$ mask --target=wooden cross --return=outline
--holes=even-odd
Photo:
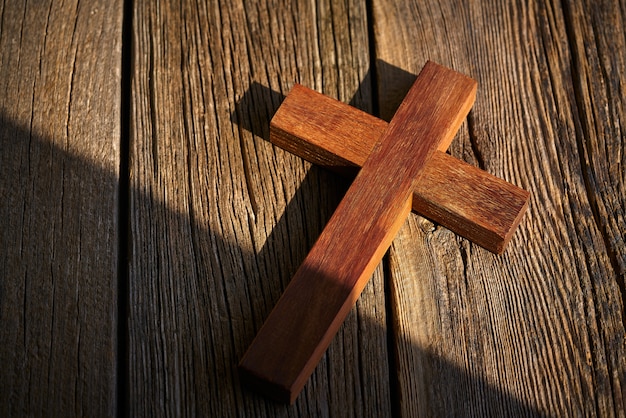
[[[444,153],[474,102],[477,84],[470,78],[428,61],[389,124],[301,87],[295,87],[272,120],[271,129],[273,139],[287,148],[325,166],[335,167],[363,166],[320,236],[240,362],[239,369],[242,380],[266,395],[282,401],[293,402],[298,395],[410,212],[411,207],[495,252],[502,252],[527,205],[528,193],[449,156]],[[469,196],[469,208],[455,202]]]

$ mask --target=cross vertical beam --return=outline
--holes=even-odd
[[[410,212],[413,191],[434,151],[447,148],[473,104],[477,86],[474,80],[429,61],[425,66],[320,236],[252,343],[239,365],[241,379],[267,395],[283,401],[293,402],[301,390],[400,228]]]

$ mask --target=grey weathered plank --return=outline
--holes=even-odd
[[[65,2],[52,1],[28,2],[6,1],[0,5],[0,365],[0,416],[23,416],[114,415],[116,407],[117,281],[118,244],[117,213],[120,127],[120,99],[122,4],[118,1],[104,3],[99,1]]]
[[[129,408],[131,415],[196,415],[225,416],[330,415],[381,416],[391,409],[386,347],[384,286],[380,269],[293,407],[284,407],[240,387],[235,366],[330,215],[346,186],[338,179],[274,147],[267,141],[269,121],[283,95],[296,81],[345,101],[350,100],[367,74],[369,64],[366,9],[360,2],[296,4],[292,2],[168,2],[136,1],[134,8],[134,64],[133,71],[130,221],[131,257],[129,270]],[[367,83],[352,103],[371,111],[371,90]]]
[[[626,251],[623,242],[625,200],[624,139],[624,2],[579,3],[575,2],[421,2],[410,4],[382,1],[373,3],[377,58],[415,74],[428,58],[467,73],[479,81],[478,97],[467,128],[451,147],[452,153],[532,192],[530,210],[503,256],[494,256],[415,215],[392,246],[390,257],[390,282],[401,410],[403,416],[427,415],[502,416],[521,414],[623,416],[626,378],[623,290]],[[391,66],[382,64],[378,68],[381,113],[388,118],[412,77],[398,77]]]

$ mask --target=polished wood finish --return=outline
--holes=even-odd
[[[428,61],[389,125],[380,138],[322,233],[252,343],[240,364],[241,377],[260,391],[279,400],[293,402],[296,398],[364,287],[409,213],[414,188],[424,175],[424,169],[437,149],[448,146],[475,100],[476,82],[470,78]]]
[[[528,192],[451,156],[440,149],[426,165],[423,178],[416,185],[413,195],[413,210],[494,253],[500,254],[507,245],[527,208],[529,197]],[[387,126],[387,122],[300,85],[295,85],[272,119],[270,126],[270,140],[277,145],[316,164],[341,173],[352,174],[362,165]]]

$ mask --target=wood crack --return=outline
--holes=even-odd
[[[249,158],[247,154],[247,147],[244,140],[243,135],[240,129],[238,131],[239,138],[240,152],[245,183],[246,187],[247,194],[250,202],[250,206],[252,210],[253,218],[255,223],[259,212],[258,205],[254,190],[254,180],[252,176]],[[251,239],[254,240],[254,235],[251,235]]]
[[[380,108],[378,86],[377,59],[375,24],[373,5],[373,0],[366,0],[366,14],[368,38],[369,70],[368,77],[369,75],[369,87],[371,91],[371,106],[372,114],[380,119]]]
[[[121,63],[120,86],[121,90],[120,105],[120,137],[119,142],[120,150],[119,160],[117,218],[118,247],[117,262],[117,297],[116,326],[116,388],[114,408],[117,417],[124,417],[128,415],[130,370],[129,369],[129,325],[130,285],[129,252],[132,236],[130,232],[130,146],[133,130],[131,117],[133,104],[133,87],[132,83],[133,71],[133,24],[134,4],[133,0],[125,0],[122,11],[121,52]]]
[[[469,135],[468,136],[471,149],[476,159],[478,167],[482,170],[486,170],[485,158],[483,154],[478,145],[476,128],[475,127],[475,119],[471,111],[467,119],[467,123]]]
[[[153,179],[158,179],[159,163],[159,159],[158,144],[159,140],[158,135],[158,121],[156,107],[157,107],[156,92],[157,73],[155,67],[155,53],[154,36],[149,36],[149,65],[147,70],[149,82],[149,97],[151,140],[151,146],[153,165]]]
[[[391,416],[395,418],[402,416],[400,404],[402,403],[401,393],[399,389],[400,385],[399,372],[399,354],[397,348],[400,342],[399,328],[395,318],[400,317],[394,312],[396,308],[394,304],[394,284],[389,251],[382,260],[384,291],[386,336],[387,344],[387,356],[389,375],[389,382],[391,401]]]

